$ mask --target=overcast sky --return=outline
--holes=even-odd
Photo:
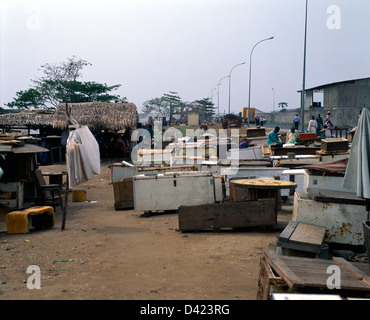
[[[17,91],[29,89],[31,79],[41,75],[38,69],[42,64],[63,62],[74,55],[93,64],[84,68],[82,80],[121,85],[116,93],[135,103],[140,111],[144,101],[175,90],[185,103],[213,95],[213,101],[222,114],[228,111],[229,87],[228,77],[220,82],[218,105],[217,86],[221,78],[228,75],[233,67],[241,62],[247,62],[233,69],[231,79],[231,112],[240,112],[243,106],[248,106],[250,52],[256,43],[271,36],[275,39],[259,43],[253,51],[251,93],[251,106],[270,113],[279,102],[288,102],[288,108],[300,107],[300,95],[296,92],[302,89],[305,0],[89,0],[0,0],[1,20],[0,41],[0,107],[12,100]],[[370,0],[308,0],[308,11],[306,88],[327,83],[370,76]]]

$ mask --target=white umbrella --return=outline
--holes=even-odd
[[[370,199],[370,112],[366,107],[362,111],[358,122],[358,126],[353,140],[349,159],[343,183],[343,187],[344,187],[357,194],[358,197]]]
[[[358,126],[353,139],[350,156],[347,167],[343,183],[343,187],[344,187],[357,194],[357,196],[365,199],[367,215],[367,221],[364,221],[364,227],[365,245],[367,249],[368,260],[370,265],[370,234],[369,223],[370,201],[370,111],[366,108],[362,108],[361,115],[358,121]]]

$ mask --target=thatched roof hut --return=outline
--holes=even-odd
[[[87,125],[92,130],[121,130],[129,127],[136,128],[137,119],[138,113],[135,104],[131,103],[120,103],[98,102],[88,102],[86,103],[68,103],[68,109],[69,115],[77,121],[81,125]],[[69,123],[66,111],[66,103],[60,103],[57,108],[53,120],[53,124],[54,128],[65,129],[68,127]]]
[[[21,112],[0,114],[0,127],[28,127],[49,126],[53,126],[53,119],[55,111],[42,109],[38,110],[22,110]]]

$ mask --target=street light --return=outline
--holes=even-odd
[[[229,77],[229,99],[228,112],[230,115],[230,101],[231,97],[230,99],[231,95],[231,74],[234,68],[240,65],[242,65],[246,63],[244,62],[239,64],[238,64],[233,67],[230,72]]]
[[[217,86],[218,85],[214,86],[211,90],[208,95],[208,97],[212,97],[213,96],[213,92],[216,88]]]
[[[307,12],[308,0],[306,0],[305,19],[305,24],[304,43],[304,52],[303,71],[303,81],[302,85],[301,102],[301,112],[302,130],[304,133],[304,119],[305,99],[305,80],[306,60],[306,48],[307,28]]]
[[[211,100],[212,103],[213,101],[213,96],[216,94],[213,94],[213,91],[216,89],[217,85],[213,87],[208,95],[208,96]]]
[[[250,55],[250,62],[249,79],[249,90],[248,107],[248,126],[249,128],[250,120],[250,104],[251,86],[251,74],[252,58],[252,54],[255,47],[260,43],[264,41],[270,40],[274,38],[275,37],[271,37],[262,40],[256,43],[252,49]]]
[[[219,116],[219,87],[221,83],[222,80],[228,77],[230,77],[228,76],[230,75],[226,76],[220,79],[218,83],[218,94],[217,92],[218,96],[218,118]]]

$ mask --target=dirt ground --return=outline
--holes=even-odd
[[[57,208],[55,226],[51,229],[33,231],[27,234],[14,234],[0,233],[0,300],[50,299],[55,300],[119,300],[256,300],[260,256],[281,232],[282,228],[256,228],[215,232],[203,232],[183,233],[178,230],[178,213],[154,214],[149,217],[144,217],[143,213],[132,210],[114,210],[113,188],[109,166],[114,160],[102,163],[101,174],[75,188],[86,190],[88,202],[69,202],[65,230],[61,231],[61,209]],[[41,289],[27,289],[27,280],[31,275],[26,272],[29,265],[38,265],[41,273]],[[291,218],[292,205],[284,205],[278,216],[278,221],[284,223]],[[43,171],[55,172],[67,169],[64,164],[41,167]]]

